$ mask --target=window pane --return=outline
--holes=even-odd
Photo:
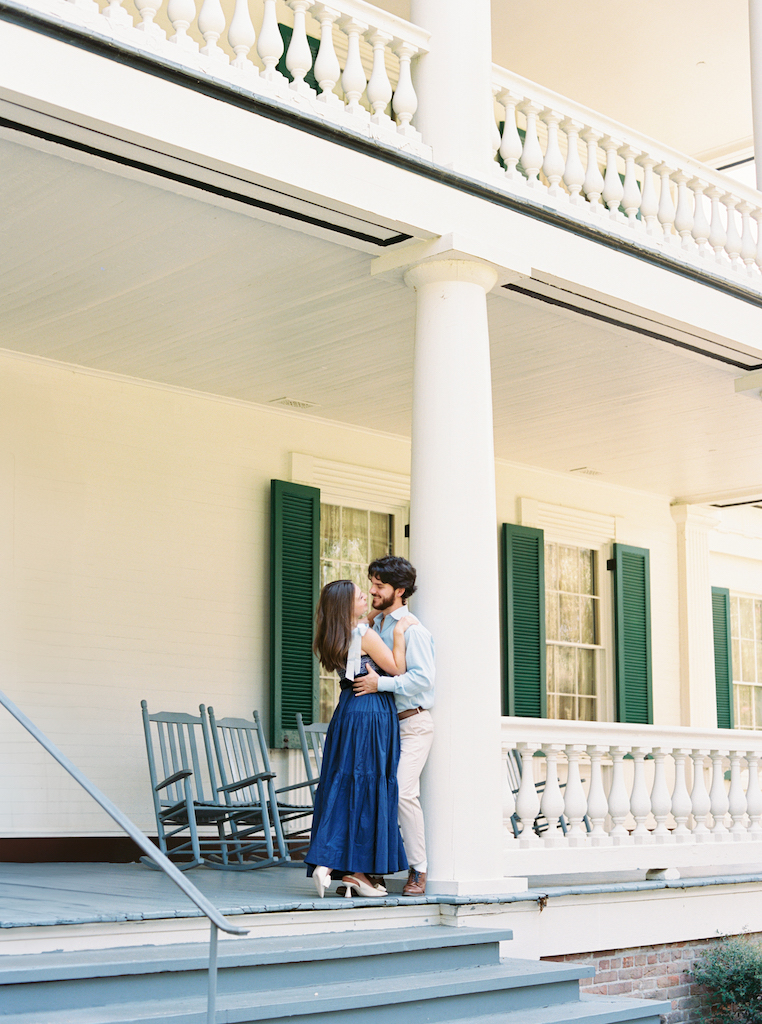
[[[558,594],[553,591],[546,593],[546,634],[548,639],[559,639],[559,619]]]
[[[331,505],[321,504],[321,522],[320,526],[321,538],[321,558],[336,559],[340,558],[340,535],[341,511],[339,507]]]
[[[741,679],[745,682],[756,682],[756,656],[754,640],[741,640]]]
[[[581,642],[592,644],[596,643],[595,616],[595,599],[584,597],[580,599],[581,603]]]
[[[579,588],[579,562],[578,549],[574,547],[560,546],[559,551],[559,589],[563,591],[574,593],[578,592]]]
[[[575,691],[575,683],[576,653],[575,648],[555,647],[556,663],[556,686],[557,692],[565,694],[573,694]]]
[[[754,623],[753,600],[746,598],[741,598],[739,602],[741,637],[748,639],[753,639],[754,635]]]
[[[738,725],[742,728],[753,728],[753,718],[752,701],[753,699],[752,688],[747,686],[735,686],[737,701],[736,708]]]
[[[558,709],[556,717],[562,720],[575,720],[575,698],[572,696],[559,696],[558,701]]]
[[[342,534],[341,557],[346,561],[368,563],[368,513],[363,510],[345,508],[341,509],[342,517]]]
[[[755,687],[753,688],[755,703],[755,715],[754,728],[758,729],[762,729],[762,687]]]
[[[577,649],[578,673],[578,690],[581,695],[594,696],[596,692],[594,666],[595,651]]]
[[[586,697],[580,697],[578,702],[579,706],[579,720],[586,721],[596,721],[596,702],[594,698]]]
[[[558,590],[557,573],[557,545],[553,544],[545,544],[545,583],[546,589]]]
[[[580,549],[580,593],[591,594],[595,594],[593,569],[594,559],[594,551],[587,549]]]
[[[558,719],[558,700],[555,694],[549,692],[547,698],[547,712],[549,718]]]
[[[390,523],[391,517],[387,514],[371,512],[369,516],[370,520],[370,550],[369,561],[383,557],[391,553],[390,534]]]
[[[755,610],[755,637],[758,642],[762,643],[762,600],[757,600],[754,602]]]
[[[559,616],[560,622],[559,639],[572,642],[580,642],[579,598],[573,595],[561,593],[559,597]]]
[[[740,637],[740,620],[738,606],[739,599],[731,596],[730,600],[731,622],[731,635],[734,637]]]
[[[734,638],[731,645],[732,649],[732,659],[733,677],[736,681],[741,679],[740,641]]]

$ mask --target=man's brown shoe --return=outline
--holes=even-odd
[[[403,896],[421,896],[425,895],[426,883],[426,872],[422,872],[410,867],[407,884],[403,888]]]

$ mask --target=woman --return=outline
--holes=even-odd
[[[391,652],[379,635],[360,621],[368,609],[365,594],[348,579],[326,584],[321,593],[316,614],[314,651],[325,668],[340,674],[341,695],[327,732],[320,781],[316,795],[311,842],[304,859],[321,898],[331,883],[331,871],[342,871],[346,894],[376,897],[386,895],[385,889],[372,883],[367,873],[384,874],[406,869],[407,863],[397,821],[398,789],[399,725],[392,693],[379,692],[356,697],[351,689],[354,678],[364,674],[369,663],[382,674],[397,675],[405,672],[405,631],[417,620],[410,615],[400,619],[394,630],[394,648]]]

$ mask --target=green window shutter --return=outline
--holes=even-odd
[[[614,543],[613,570],[614,574],[615,655],[618,721],[635,724],[651,724],[653,720],[650,603],[650,567],[648,550]]]
[[[538,718],[547,716],[545,605],[544,582],[544,536],[542,530],[510,524],[502,524],[502,573],[504,714]]]
[[[732,667],[730,617],[730,595],[727,589],[712,587],[712,607],[717,719],[718,728],[734,729],[732,681]]]
[[[317,661],[312,652],[314,614],[319,588],[320,490],[315,488],[274,479],[271,483],[271,583],[270,636],[271,644],[270,667],[271,742],[274,747],[299,746],[295,714],[300,711],[308,724],[317,718],[319,681]]]

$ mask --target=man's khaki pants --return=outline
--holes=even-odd
[[[423,815],[420,803],[420,776],[427,759],[433,739],[434,723],[429,710],[400,720],[401,753],[398,769],[399,803],[398,819],[408,861],[411,867],[417,867],[421,870],[427,859]]]

